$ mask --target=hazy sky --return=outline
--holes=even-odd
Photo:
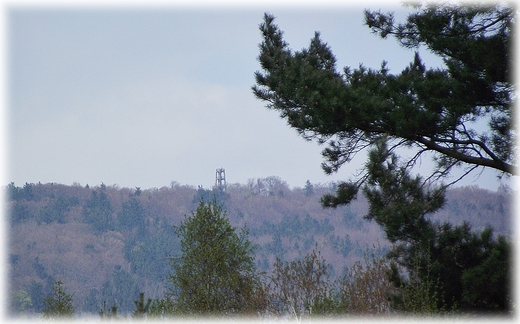
[[[277,6],[273,5],[193,7],[73,7],[10,7],[7,11],[7,101],[8,166],[6,180],[22,186],[25,182],[99,184],[146,188],[168,186],[171,181],[209,188],[215,183],[215,168],[225,167],[228,183],[245,183],[251,178],[278,176],[293,187],[302,187],[307,180],[321,183],[347,179],[361,167],[365,157],[361,155],[337,174],[328,177],[321,169],[321,145],[304,140],[279,117],[277,112],[267,110],[264,103],[254,98],[250,87],[254,84],[254,72],[260,69],[257,59],[261,38],[258,28],[266,11],[276,16],[276,22],[285,33],[285,39],[295,51],[306,47],[317,29],[336,55],[339,69],[347,66],[379,68],[384,59],[393,73],[400,72],[413,58],[413,51],[401,48],[393,39],[381,40],[363,25],[363,8],[398,11],[398,17],[406,17],[402,7],[369,2],[366,6],[340,5],[321,7]],[[460,184],[496,189],[499,182],[491,170],[477,178],[473,174]],[[440,65],[440,60],[424,52],[423,57],[428,65]]]

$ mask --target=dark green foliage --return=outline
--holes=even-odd
[[[307,213],[304,218],[296,215],[289,215],[283,216],[281,221],[277,224],[266,222],[259,228],[255,229],[254,233],[257,235],[270,234],[275,234],[292,239],[295,238],[300,238],[304,233],[327,234],[334,230],[334,226],[330,224],[329,219],[324,219],[320,221],[313,218]]]
[[[369,155],[367,166],[370,176],[362,189],[369,202],[369,212],[365,217],[369,220],[374,220],[384,229],[386,237],[394,244],[390,255],[423,283],[437,283],[428,291],[438,297],[438,308],[452,309],[456,306],[463,311],[477,310],[482,311],[509,311],[509,292],[510,264],[509,245],[501,235],[495,240],[489,227],[480,233],[472,232],[469,224],[465,222],[457,227],[447,223],[438,224],[427,217],[444,205],[444,187],[426,188],[420,176],[411,178],[405,168],[399,165],[397,157],[388,150],[385,143],[381,142]],[[477,275],[486,274],[488,278],[484,283],[482,279],[477,280]],[[502,266],[497,272],[492,263]],[[400,279],[397,284],[402,284]]]
[[[121,313],[131,313],[134,309],[134,304],[131,298],[127,296],[137,296],[139,293],[139,289],[138,285],[143,283],[136,281],[137,278],[126,271],[119,268],[119,267],[115,269],[112,275],[102,286],[100,293],[101,297],[110,305],[117,305]],[[125,298],[121,299],[122,295]]]
[[[39,258],[40,257],[36,257],[32,263],[32,266],[36,273],[40,279],[45,279],[48,275],[45,270],[45,267],[40,263]]]
[[[170,298],[166,297],[166,298],[152,300],[152,302],[149,307],[148,312],[148,319],[161,319],[172,315],[176,313],[175,306],[173,302]]]
[[[34,192],[34,190],[35,184],[26,182],[23,187],[22,192],[22,197],[29,201],[36,199]]]
[[[330,237],[330,243],[332,247],[333,251],[342,255],[346,257],[353,248],[353,245],[348,235],[345,235],[342,239],[342,237],[336,235],[334,235]]]
[[[284,250],[282,241],[281,236],[278,232],[273,235],[273,240],[266,246],[266,250],[273,254],[277,258],[283,259],[284,254]]]
[[[137,198],[137,193],[135,194],[131,194],[128,200],[122,204],[122,208],[117,217],[119,226],[121,230],[132,230],[136,228],[141,234],[145,229],[145,224],[146,226],[144,209]]]
[[[31,218],[32,217],[31,213],[29,209],[25,203],[20,201],[15,201],[11,208],[10,208],[8,212],[10,219],[13,224],[16,224],[24,221]]]
[[[283,246],[282,238],[289,242],[293,242],[299,246],[298,250],[302,256],[311,250],[315,242],[313,236],[324,235],[328,238],[327,242],[334,246],[333,249],[337,249],[337,252],[341,254],[347,253],[345,249],[347,247],[341,243],[338,246],[337,241],[333,241],[336,237],[330,234],[335,228],[327,218],[320,220],[313,218],[307,213],[304,218],[296,215],[291,216],[287,215],[283,216],[280,222],[276,224],[264,221],[262,225],[250,233],[255,236],[268,235],[272,235],[272,240],[261,247],[262,252],[272,254],[277,258],[283,259],[285,253],[290,250]]]
[[[103,304],[103,308],[98,311],[100,312],[98,312],[101,319],[111,320],[114,319],[118,319],[117,314],[118,307],[116,305],[112,305],[108,311],[107,312],[106,305],[106,301],[104,301]]]
[[[66,222],[66,217],[72,207],[80,204],[78,198],[59,191],[63,187],[57,188],[53,188],[54,184],[47,185],[26,183],[23,188],[16,187],[12,181],[7,187],[7,199],[12,202],[7,209],[12,222],[16,224],[31,219],[35,216],[39,223],[43,223],[48,224],[56,222],[62,224]],[[42,206],[36,216],[29,206],[35,205]]]
[[[512,120],[512,104],[513,52],[511,32],[514,28],[514,19],[515,11],[513,7],[490,3],[483,5],[458,6],[449,4],[443,6],[427,5],[421,12],[410,15],[405,24],[395,24],[392,15],[366,11],[366,24],[383,38],[392,34],[403,46],[411,48],[424,45],[433,52],[442,57],[447,67],[447,77],[451,83],[446,83],[441,79],[436,83],[440,87],[434,90],[427,84],[418,89],[427,94],[433,94],[435,100],[427,100],[440,107],[444,103],[452,114],[445,121],[455,125],[471,119],[458,118],[459,116],[486,117],[490,131],[490,136],[483,135],[479,138],[473,134],[466,136],[481,148],[489,147],[485,155],[493,160],[497,169],[514,173],[510,165],[500,163],[514,160],[514,126]],[[449,95],[442,101],[442,93]],[[454,143],[463,146],[467,143]]]
[[[445,188],[441,187],[430,190],[423,190],[424,183],[420,177],[411,178],[405,168],[398,165],[397,156],[389,151],[385,142],[381,141],[369,154],[369,160],[366,166],[369,176],[363,189],[364,194],[369,202],[369,211],[365,218],[369,220],[374,220],[384,228],[386,236],[392,243],[399,241],[410,243],[417,238],[423,235],[433,235],[433,229],[429,229],[425,214],[432,213],[443,206]]]
[[[171,285],[169,295],[174,298],[178,311],[188,314],[229,315],[247,312],[255,309],[254,298],[260,288],[260,284],[254,263],[253,247],[247,238],[247,232],[244,228],[238,235],[235,228],[231,226],[222,208],[215,202],[207,204],[202,199],[196,211],[190,217],[186,217],[176,231],[181,241],[181,255],[171,259],[173,271],[169,277],[169,281]]]
[[[256,84],[252,89],[256,97],[267,102],[267,107],[278,111],[283,118],[305,138],[329,144],[323,152],[324,159],[323,168],[326,173],[335,172],[363,149],[373,146],[384,135],[397,147],[410,147],[416,149],[417,154],[409,158],[406,165],[411,168],[425,152],[431,153],[437,164],[432,176],[438,178],[445,176],[455,166],[465,166],[468,171],[477,167],[490,167],[507,174],[515,173],[514,162],[515,152],[512,113],[514,96],[512,80],[511,32],[514,26],[514,9],[503,5],[479,6],[429,5],[410,15],[406,24],[394,24],[392,15],[366,11],[365,18],[367,26],[383,37],[393,35],[406,47],[425,46],[443,58],[447,67],[440,69],[427,69],[417,53],[408,67],[399,74],[390,74],[385,61],[378,71],[361,66],[357,69],[346,67],[343,74],[336,71],[336,60],[328,45],[321,40],[318,32],[311,40],[308,48],[293,52],[282,38],[283,33],[274,22],[274,17],[266,14],[260,28],[263,37],[258,58],[263,72],[255,72]],[[326,195],[322,201],[325,206],[335,206],[347,203],[356,197],[356,193],[365,179],[363,174],[358,180],[339,185],[336,196]],[[475,127],[475,120],[488,124],[488,129],[482,130]]]
[[[123,250],[125,257],[131,264],[131,271],[140,277],[160,282],[166,278],[170,270],[169,256],[178,254],[180,247],[179,239],[175,234],[175,230],[173,226],[162,222],[158,226],[157,231],[152,235],[147,235],[135,240],[128,239]]]
[[[115,224],[112,216],[113,210],[110,202],[106,193],[106,187],[102,184],[100,188],[101,189],[92,191],[91,197],[86,203],[83,210],[83,215],[85,222],[89,224],[94,231],[98,233],[113,230],[115,229]]]
[[[369,211],[365,218],[378,223],[393,246],[391,255],[412,275],[416,275],[430,297],[436,296],[437,308],[458,306],[464,310],[508,310],[509,244],[501,237],[493,238],[490,228],[479,233],[472,232],[468,223],[455,226],[433,222],[428,217],[444,205],[446,185],[433,185],[448,177],[453,167],[462,166],[466,174],[477,167],[490,167],[505,175],[515,174],[515,132],[512,115],[515,96],[512,81],[511,35],[514,25],[515,9],[506,5],[471,5],[463,6],[434,4],[416,7],[418,12],[410,15],[405,24],[395,24],[392,14],[365,12],[365,24],[383,38],[393,34],[404,47],[415,48],[422,44],[444,60],[445,68],[427,69],[416,52],[410,65],[399,74],[391,74],[385,61],[377,71],[361,66],[357,69],[346,67],[342,73],[336,72],[336,58],[317,32],[307,48],[293,52],[283,39],[281,30],[274,23],[274,17],[266,14],[260,28],[263,37],[258,58],[263,72],[255,72],[256,82],[253,91],[256,97],[267,102],[267,107],[278,111],[282,117],[306,139],[329,145],[322,153],[324,158],[323,169],[328,174],[335,172],[362,150],[369,149],[368,163],[358,178],[338,185],[336,193],[323,195],[322,206],[335,207],[353,202],[361,188],[369,203]],[[410,171],[424,154],[430,154],[437,164],[427,179],[410,176]],[[503,265],[503,271],[497,271],[490,277],[495,286],[488,295],[485,281],[477,280],[474,287],[468,283],[478,276],[489,273],[491,261]],[[395,152],[400,148],[412,148],[417,153],[399,164]]]
[[[139,299],[134,301],[135,307],[135,309],[132,315],[133,318],[142,319],[148,312],[152,301],[151,297],[150,299],[149,297],[145,303],[144,292],[140,292],[139,295]]]
[[[477,258],[482,261],[463,273],[461,277],[464,289],[462,297],[466,304],[478,310],[487,309],[492,309],[509,310],[512,294],[512,265],[509,263],[512,257],[510,244],[503,239],[503,237],[499,237],[496,242],[491,239],[491,230],[485,230],[476,240],[482,241],[477,243],[486,247],[477,252]],[[481,298],[484,291],[486,298]]]
[[[8,259],[8,261],[9,265],[13,266],[17,264],[20,258],[20,256],[19,255],[10,253]]]
[[[348,205],[343,216],[343,221],[348,227],[349,228],[356,229],[360,229],[363,227],[364,223],[362,218],[355,215],[350,209]]]
[[[307,180],[304,188],[304,192],[306,196],[312,196],[314,193],[314,189],[312,183],[308,180]]]
[[[326,194],[322,197],[321,202],[324,207],[336,207],[340,205],[346,204],[350,202],[357,197],[359,186],[357,183],[350,183],[342,182],[338,184],[335,195],[331,194]]]
[[[44,319],[58,319],[71,318],[74,314],[74,309],[72,295],[66,292],[61,281],[57,281],[53,283],[52,291],[52,295],[44,299],[44,308],[41,313]]]
[[[51,223],[56,222],[61,224],[65,223],[65,218],[71,207],[79,204],[78,198],[74,197],[67,197],[63,195],[59,195],[57,199],[40,210],[39,221],[45,223]]]
[[[23,192],[22,188],[17,187],[14,182],[12,182],[7,185],[7,199],[17,201],[23,198]]]
[[[489,84],[497,82],[509,82],[512,77],[510,67],[512,45],[510,35],[514,23],[512,19],[514,14],[514,7],[489,4],[485,5],[459,6],[448,4],[443,6],[427,5],[422,12],[411,14],[405,24],[394,24],[393,14],[365,11],[366,24],[383,38],[392,35],[405,47],[414,48],[422,44],[426,45],[430,50],[444,58],[451,65],[458,65],[468,76],[473,75],[472,82],[482,80]],[[488,89],[478,96],[492,95],[498,89]],[[477,95],[475,89],[467,95]],[[468,88],[477,84],[465,84]],[[498,102],[495,98],[488,100]]]

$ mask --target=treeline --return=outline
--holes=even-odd
[[[425,280],[415,276],[423,270],[416,268],[409,269],[408,278],[397,280],[391,276],[398,267],[391,257],[366,255],[364,265],[358,262],[339,279],[331,281],[328,264],[316,248],[300,260],[285,262],[277,258],[272,272],[268,275],[258,271],[254,263],[255,246],[249,241],[247,227],[239,229],[230,225],[227,214],[216,201],[206,203],[202,197],[197,210],[183,220],[174,232],[180,240],[181,249],[179,257],[170,257],[171,271],[168,275],[165,295],[161,298],[145,300],[144,292],[139,293],[139,299],[134,300],[134,309],[130,317],[141,319],[145,318],[160,319],[187,316],[251,316],[263,318],[277,317],[301,319],[314,316],[327,317],[361,315],[471,315],[481,316],[483,311],[507,314],[509,300],[505,291],[507,282],[500,282],[502,295],[489,297],[490,291],[477,290],[477,296],[464,296],[467,291],[475,293],[474,288],[458,287],[464,297],[460,299],[461,311],[458,303],[445,301],[446,292],[454,288],[439,287],[439,278],[432,277]],[[41,313],[44,319],[71,318],[74,314],[72,296],[66,292],[61,281],[53,282],[53,295],[44,299],[45,306]],[[118,305],[113,304],[107,313],[105,302],[99,312],[100,318],[117,318]],[[494,251],[499,251],[502,243],[489,241]],[[454,281],[464,279],[452,274]],[[477,268],[486,268],[485,264],[476,264]],[[476,247],[474,252],[486,252]]]
[[[101,319],[162,319],[201,315],[218,317],[243,316],[262,318],[276,317],[301,319],[305,317],[318,316],[361,315],[386,315],[406,311],[418,314],[429,314],[437,311],[431,301],[424,298],[418,299],[411,295],[408,288],[393,286],[387,275],[390,270],[388,263],[381,255],[366,255],[364,263],[358,262],[337,281],[330,278],[330,266],[315,248],[301,260],[285,262],[277,258],[270,274],[258,271],[254,263],[255,246],[249,241],[248,232],[245,227],[239,229],[230,225],[227,213],[214,201],[206,204],[202,198],[197,210],[182,221],[175,231],[181,242],[181,252],[179,256],[170,258],[171,270],[167,278],[167,285],[164,297],[155,299],[145,297],[143,292],[139,292],[139,298],[134,300],[134,309],[131,313],[121,314],[117,303],[108,307],[105,301],[98,313]],[[52,294],[43,300],[44,308],[40,313],[44,319],[74,318],[75,312],[73,298],[61,281],[53,282]],[[408,298],[412,303],[407,304],[395,298]],[[391,301],[397,301],[394,307]],[[405,306],[399,310],[398,305]]]
[[[380,255],[387,252],[389,245],[376,224],[362,220],[367,210],[366,201],[361,197],[349,206],[332,209],[322,209],[318,201],[322,195],[335,189],[333,183],[324,185],[307,182],[303,188],[289,188],[285,182],[276,177],[249,180],[247,184],[231,184],[225,192],[185,186],[173,183],[168,187],[143,190],[101,185],[94,187],[76,185],[70,186],[55,184],[26,184],[20,187],[12,183],[7,186],[7,212],[9,216],[9,309],[11,314],[19,316],[39,314],[44,308],[43,300],[52,293],[53,282],[60,281],[74,294],[74,306],[77,314],[97,314],[104,305],[117,305],[119,314],[131,314],[135,309],[135,300],[141,292],[154,300],[159,300],[167,292],[166,281],[171,269],[170,258],[181,254],[181,243],[175,231],[185,217],[195,210],[201,198],[207,201],[214,199],[223,207],[231,224],[238,228],[246,227],[249,231],[248,238],[257,247],[254,253],[254,265],[260,272],[273,273],[277,263],[304,259],[316,251],[328,262],[327,273],[333,281],[343,277],[353,269],[375,243],[379,241]],[[507,234],[512,193],[504,188],[495,193],[475,188],[458,188],[451,191],[457,200],[450,200],[437,217],[448,217],[453,224],[468,219],[477,231],[487,225],[494,227],[498,233]],[[472,223],[471,215],[479,214],[478,222]],[[456,213],[450,213],[450,208],[456,208]]]

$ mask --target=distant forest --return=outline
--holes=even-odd
[[[384,254],[390,247],[378,225],[363,218],[369,208],[365,199],[361,194],[352,204],[334,209],[323,209],[319,200],[324,194],[335,192],[335,183],[313,184],[308,181],[303,187],[291,188],[280,177],[251,179],[245,184],[230,184],[223,190],[198,188],[173,182],[167,187],[147,189],[100,185],[94,186],[30,183],[19,186],[13,183],[6,186],[8,225],[8,282],[9,314],[16,316],[35,316],[43,309],[43,299],[51,294],[52,282],[60,280],[73,296],[77,314],[97,314],[104,305],[119,305],[118,313],[125,314],[132,312],[140,292],[151,298],[160,298],[164,295],[167,274],[171,271],[170,257],[179,255],[179,240],[174,233],[175,227],[195,210],[201,199],[208,201],[216,200],[226,212],[231,224],[238,228],[247,227],[250,241],[256,245],[255,262],[260,271],[270,272],[277,258],[288,261],[302,258],[314,249],[319,251],[331,268],[333,276],[340,276],[368,253]],[[455,225],[467,220],[475,231],[490,225],[496,234],[512,235],[511,224],[513,193],[509,187],[502,187],[495,192],[474,187],[461,187],[448,190],[446,206],[431,217],[437,220],[450,222]]]

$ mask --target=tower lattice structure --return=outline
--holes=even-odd
[[[225,169],[223,168],[217,168],[216,171],[215,186],[218,190],[219,189],[225,190],[226,186],[227,186],[225,174]]]

